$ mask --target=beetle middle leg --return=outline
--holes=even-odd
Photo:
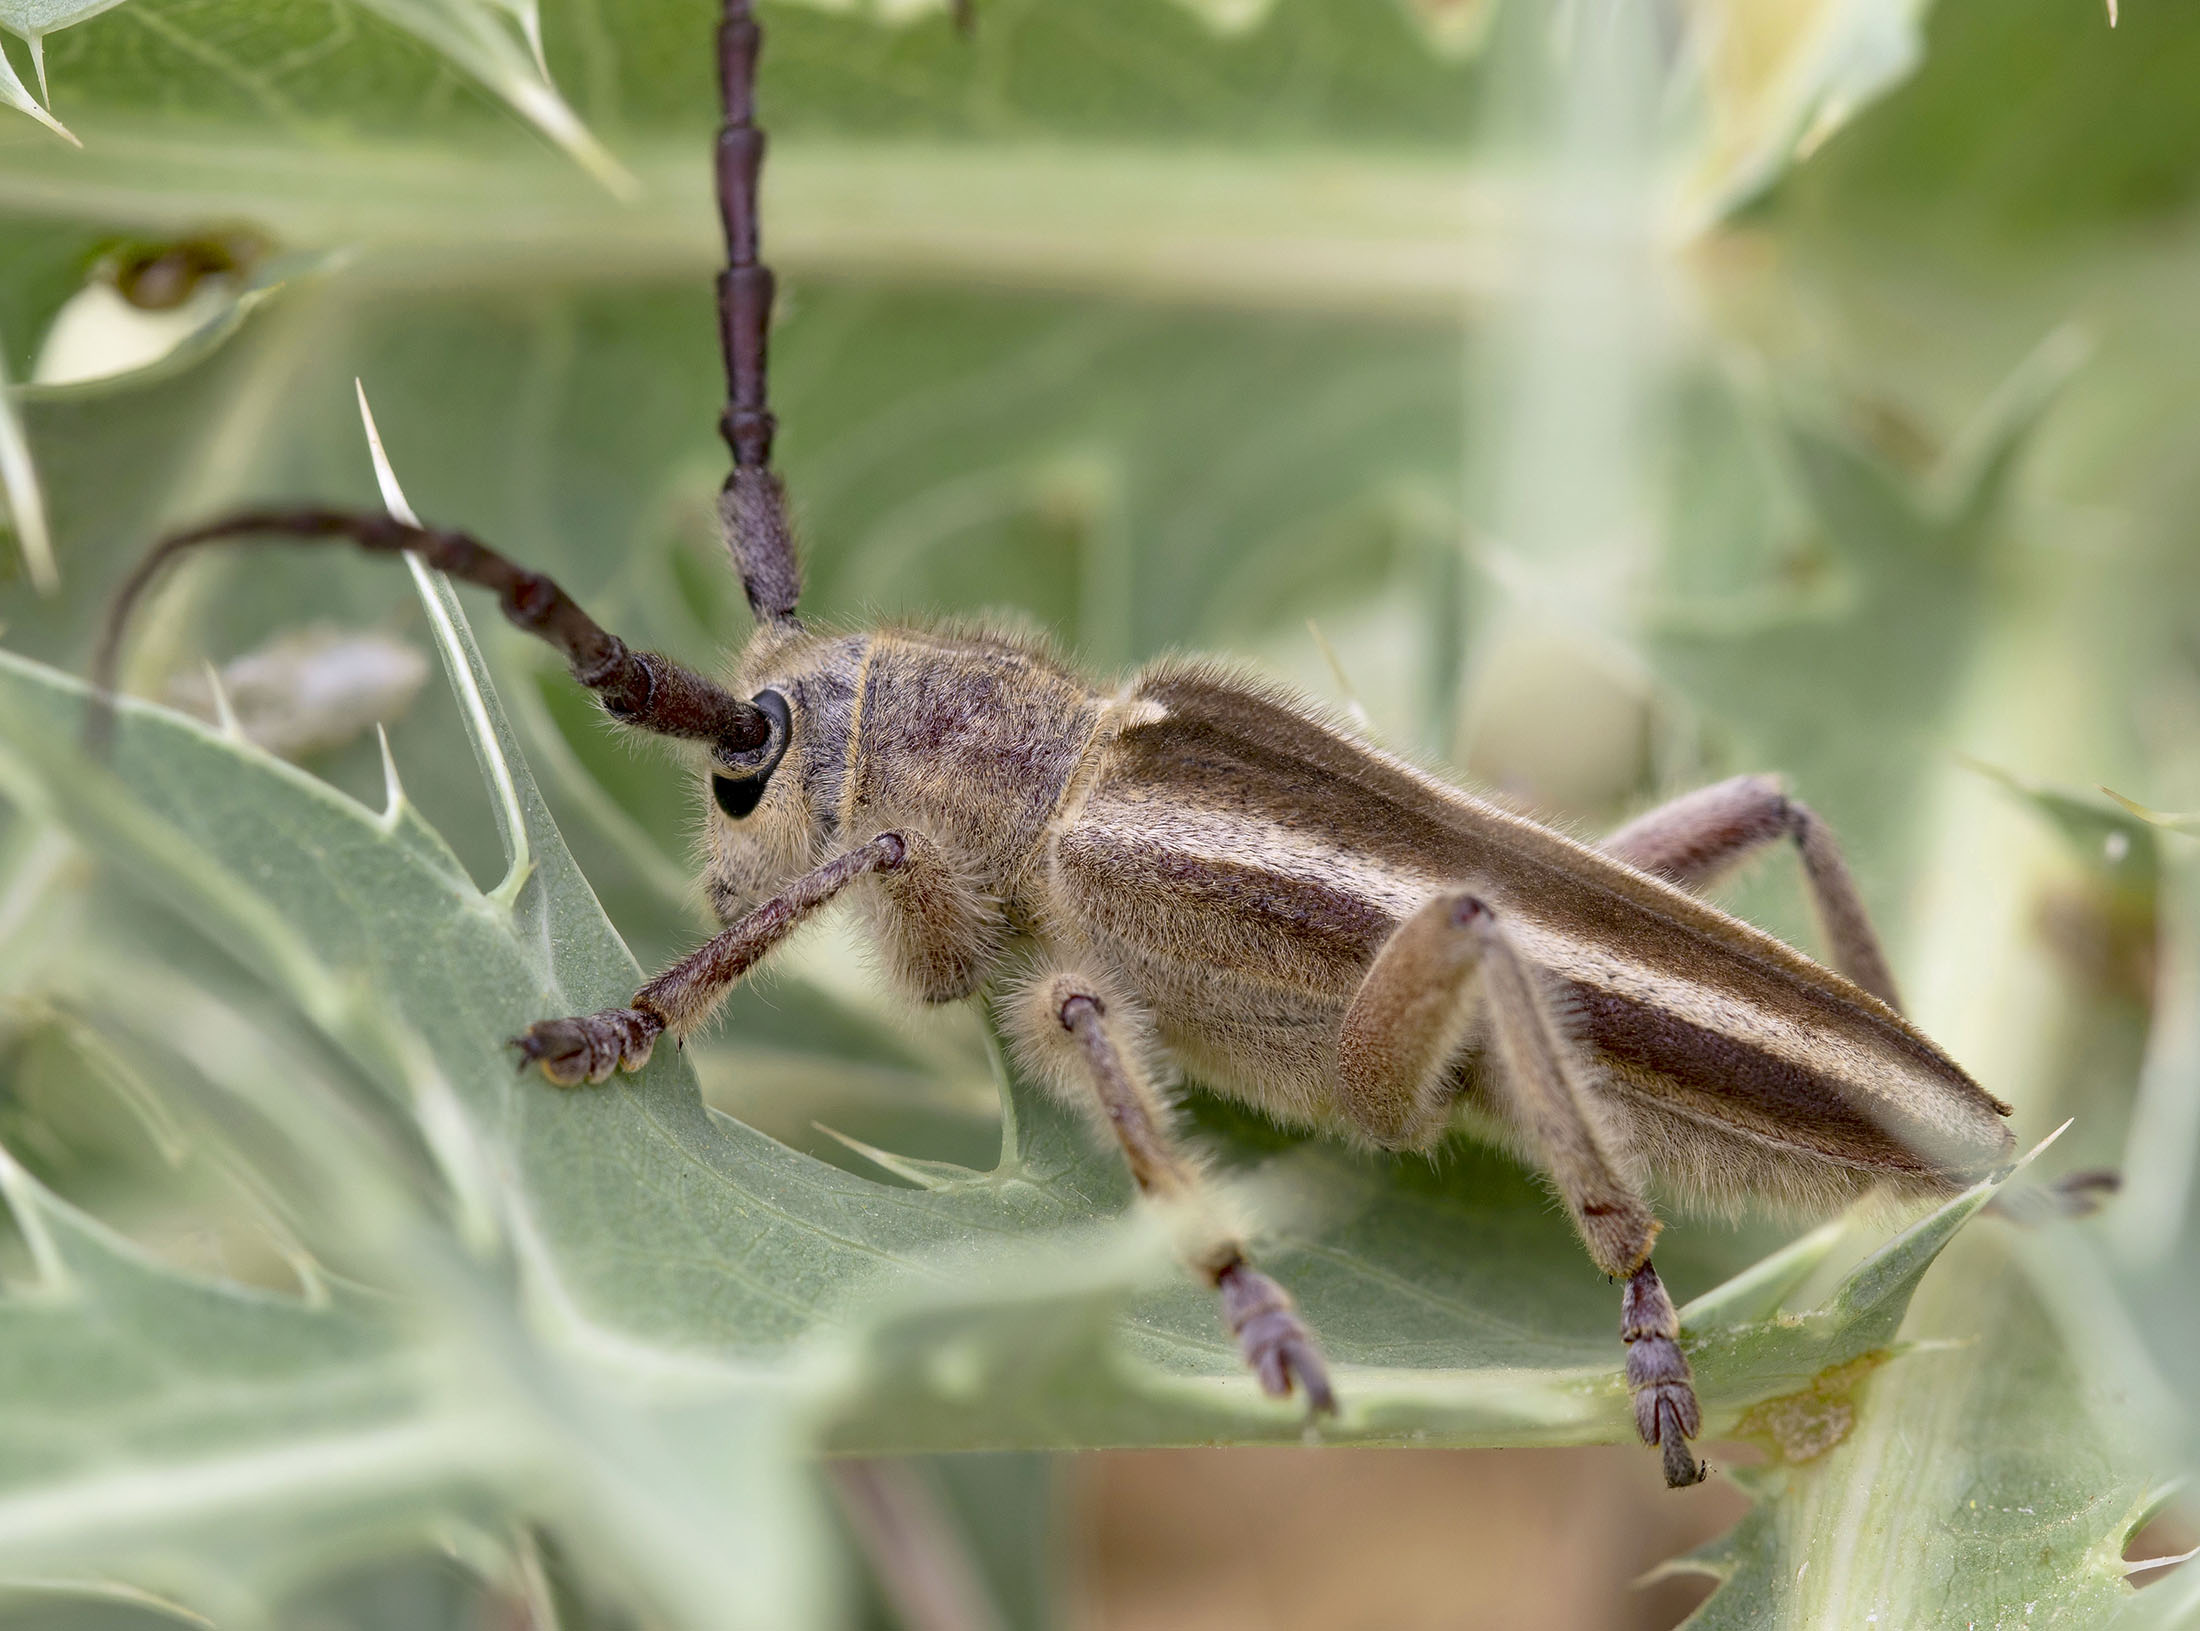
[[[1066,1091],[1087,1090],[1115,1134],[1139,1190],[1147,1199],[1196,1213],[1203,1183],[1200,1171],[1171,1135],[1167,1104],[1141,1067],[1137,1024],[1120,1003],[1112,1007],[1101,982],[1063,971],[1042,979],[1028,989],[1014,1023],[1028,1059]],[[1187,1263],[1217,1291],[1224,1320],[1266,1393],[1281,1398],[1302,1386],[1311,1412],[1333,1415],[1337,1404],[1320,1348],[1283,1287],[1253,1267],[1235,1231],[1201,1219],[1202,1227],[1181,1245]]]
[[[1622,1170],[1600,1118],[1585,1062],[1558,1024],[1538,978],[1499,913],[1472,891],[1456,891],[1432,898],[1393,932],[1361,984],[1340,1033],[1339,1100],[1346,1113],[1380,1142],[1395,1147],[1426,1147],[1444,1132],[1450,1071],[1477,1020],[1488,1045],[1493,1089],[1535,1146],[1598,1269],[1625,1281],[1621,1331],[1638,1430],[1644,1442],[1660,1447],[1670,1486],[1698,1483],[1705,1473],[1686,1445],[1700,1428],[1700,1410],[1679,1338],[1678,1315],[1649,1258],[1659,1225],[1636,1184]]]
[[[1807,806],[1789,797],[1776,777],[1747,774],[1689,793],[1647,812],[1611,835],[1601,847],[1608,853],[1685,888],[1699,888],[1768,843],[1786,836],[1796,843],[1814,905],[1837,969],[1855,984],[1900,1012],[1901,1000],[1876,933],[1831,829]]]

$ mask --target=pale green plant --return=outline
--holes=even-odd
[[[2044,151],[1996,113],[1996,74],[2052,58],[2081,108],[2152,107],[2076,22],[2000,22],[1963,0],[1912,87],[1861,113],[1922,48],[1909,4],[1731,8],[1726,43],[1688,66],[1628,7],[1200,6],[984,5],[968,45],[939,19],[770,10],[771,242],[790,284],[774,378],[820,615],[1017,608],[1098,667],[1182,643],[1238,650],[1362,710],[1397,745],[1503,775],[1501,693],[1543,651],[1581,657],[1545,708],[1614,709],[1636,734],[1580,821],[1725,769],[1786,769],[1848,839],[1923,1022],[2018,1110],[2027,1144],[2078,1118],[2043,1166],[2114,1159],[2143,1057],[2134,1196],[2108,1230],[1968,1221],[1987,1197],[1819,1230],[1682,1221],[1660,1243],[1714,1430],[1758,1447],[1743,1528],[1686,1565],[1720,1576],[1701,1626],[2175,1623],[2195,1594],[2128,1588],[2122,1549],[2184,1463],[2182,1240],[2193,1137],[2191,840],[2078,787],[2192,808],[2192,583],[2177,455],[2184,239],[2121,237],[2128,221],[2184,223],[2182,194],[2143,190],[2191,119],[2003,193],[1943,151]],[[152,704],[127,704],[111,760],[79,751],[82,650],[105,591],[160,527],[254,494],[410,500],[557,574],[619,632],[701,662],[742,630],[715,541],[707,7],[129,0],[110,11],[0,8],[0,27],[44,45],[0,98],[64,121],[83,149],[15,118],[0,156],[0,364],[0,470],[33,568],[1,589],[0,1181],[18,1233],[0,1319],[0,1569],[30,1621],[66,1594],[143,1592],[230,1625],[280,1622],[332,1578],[437,1547],[540,1615],[795,1628],[844,1615],[846,1567],[813,1477],[820,1454],[1298,1441],[1300,1418],[1261,1399],[1088,1130],[1006,1073],[980,1014],[893,1022],[845,940],[816,935],[705,1044],[578,1094],[514,1077],[500,1042],[530,1018],[600,1006],[696,931],[684,774],[612,744],[545,660],[423,576],[408,614],[389,565],[296,551],[199,565],[164,594],[133,649],[137,684],[315,617],[399,618],[443,653],[453,696],[304,771]],[[1463,1140],[1432,1168],[1304,1141],[1194,1097],[1195,1123],[1341,1367],[1340,1444],[1559,1444],[1627,1439],[1613,1300],[1531,1174]],[[108,240],[240,226],[272,243],[222,312],[162,361],[107,382],[38,384],[36,346]],[[1810,945],[1776,867],[1731,898]],[[364,391],[390,450],[380,489],[355,406]]]

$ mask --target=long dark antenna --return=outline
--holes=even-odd
[[[414,526],[382,513],[303,506],[243,511],[164,539],[154,546],[115,596],[93,665],[93,679],[108,707],[94,707],[86,729],[92,742],[103,743],[111,726],[111,696],[122,636],[136,603],[172,558],[220,539],[345,541],[374,552],[413,551],[450,576],[495,591],[510,621],[557,648],[615,719],[658,734],[709,741],[727,769],[765,763],[775,750],[772,720],[763,711],[667,658],[633,650],[593,622],[549,577],[523,569],[464,532]],[[724,0],[717,40],[722,118],[715,173],[728,259],[716,282],[728,395],[720,426],[735,463],[719,498],[722,531],[758,621],[795,627],[800,575],[782,485],[770,465],[776,424],[767,393],[768,342],[776,280],[758,255],[758,186],[766,140],[754,117],[754,80],[762,34],[746,0]]]
[[[217,540],[295,539],[348,542],[373,553],[412,551],[450,577],[494,591],[509,621],[561,651],[578,681],[593,691],[613,718],[657,734],[709,742],[730,768],[766,748],[773,729],[767,714],[668,658],[634,650],[595,622],[549,577],[520,567],[464,532],[414,526],[383,513],[314,507],[244,511],[163,539],[144,557],[112,599],[90,677],[100,699],[111,698],[121,643],[132,610],[164,568],[179,554]],[[112,723],[108,709],[95,706],[86,729],[93,746],[103,746]]]
[[[754,84],[762,36],[748,0],[724,0],[717,37],[722,120],[716,148],[717,191],[728,259],[716,282],[728,397],[719,427],[735,463],[721,493],[721,526],[753,612],[761,622],[793,622],[800,588],[800,575],[782,485],[770,465],[776,422],[768,403],[768,343],[776,279],[759,257],[758,186],[767,140],[754,118]]]

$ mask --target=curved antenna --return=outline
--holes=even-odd
[[[411,525],[385,513],[314,507],[242,511],[163,539],[144,557],[113,598],[92,663],[91,679],[98,697],[85,726],[88,742],[103,748],[111,731],[113,685],[123,635],[134,607],[166,567],[181,553],[220,540],[263,541],[277,539],[348,542],[372,553],[412,552],[452,578],[496,592],[507,619],[564,654],[575,679],[591,690],[614,719],[660,735],[706,741],[731,765],[753,756],[771,741],[772,722],[764,712],[681,665],[654,653],[636,652],[595,623],[552,579],[518,566],[464,532]]]
[[[720,527],[753,613],[760,622],[795,624],[801,574],[782,485],[770,465],[776,422],[768,403],[768,338],[776,285],[772,271],[759,259],[758,186],[767,139],[754,118],[754,83],[763,34],[747,0],[724,0],[717,39],[722,121],[716,143],[716,183],[728,262],[716,279],[727,396],[719,427],[735,462],[720,496]]]
[[[92,666],[98,696],[86,722],[87,742],[103,747],[112,730],[112,689],[122,636],[133,608],[167,564],[184,551],[220,539],[256,540],[277,537],[349,542],[372,552],[412,551],[456,579],[495,591],[509,620],[562,651],[576,679],[592,690],[615,719],[658,734],[710,741],[727,769],[753,771],[772,743],[772,721],[762,711],[663,656],[634,652],[591,620],[549,577],[523,569],[463,532],[415,526],[387,514],[309,506],[243,511],[162,540],[147,554],[114,598]],[[754,120],[754,80],[762,36],[747,0],[723,0],[718,45],[722,121],[717,140],[716,180],[728,259],[716,282],[728,395],[719,426],[735,462],[719,498],[720,527],[758,621],[795,628],[800,573],[782,486],[770,463],[776,423],[768,404],[768,338],[776,280],[758,256],[757,195],[766,137]]]

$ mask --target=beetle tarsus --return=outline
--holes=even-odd
[[[1244,1359],[1270,1397],[1286,1398],[1298,1387],[1304,1390],[1310,1415],[1335,1415],[1339,1407],[1319,1345],[1280,1284],[1240,1260],[1223,1270],[1217,1281],[1225,1321],[1237,1340]]]
[[[533,1064],[555,1085],[601,1084],[617,1069],[635,1073],[646,1065],[665,1026],[661,1017],[640,1008],[602,1010],[594,1015],[539,1021],[507,1043],[518,1051],[522,1070]]]
[[[1668,1487],[1685,1487],[1704,1481],[1706,1470],[1686,1444],[1701,1431],[1701,1415],[1690,1368],[1678,1342],[1680,1328],[1674,1304],[1650,1262],[1646,1259],[1631,1277],[1623,1293],[1622,1340],[1628,1345],[1627,1380],[1633,1399],[1636,1424],[1643,1443],[1661,1448]]]
[[[2039,1227],[2054,1222],[2080,1220],[2091,1217],[2119,1193],[2123,1184],[2120,1173],[2106,1169],[2088,1169],[2067,1174],[2048,1185],[2003,1188],[1987,1205],[1987,1212],[2023,1227]]]

